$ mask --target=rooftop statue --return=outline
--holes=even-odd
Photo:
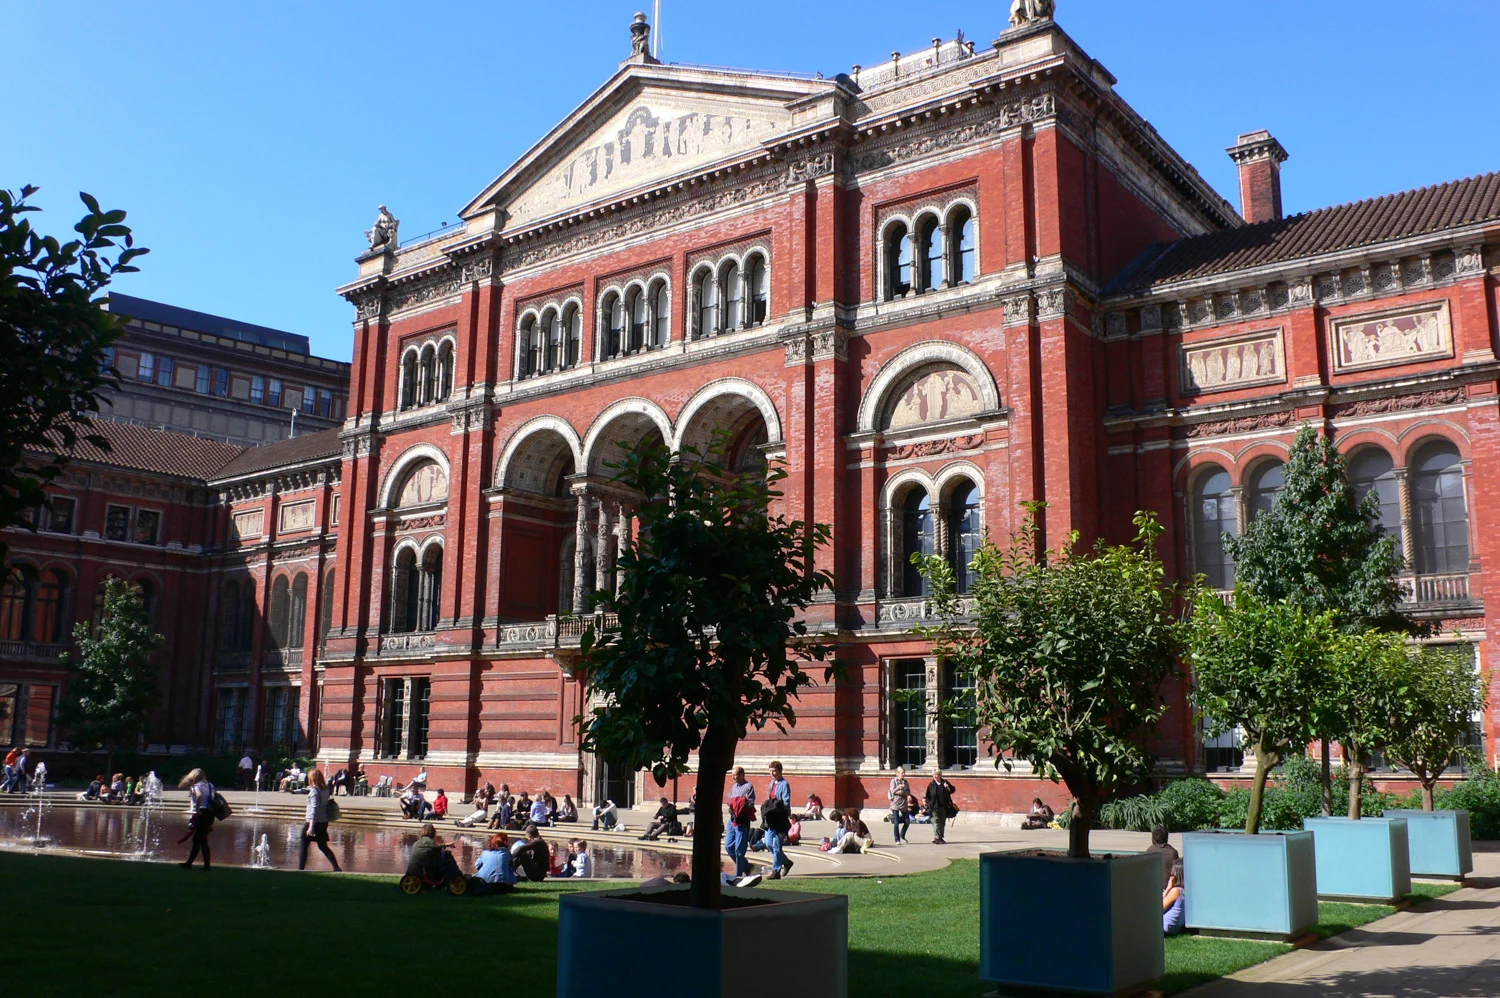
[[[381,204],[379,208],[379,214],[371,230],[367,230],[365,234],[370,244],[370,251],[380,250],[389,251],[396,250],[398,243],[399,220],[393,216],[385,205]]]
[[[1055,10],[1055,0],[1013,0],[1010,10],[1010,22],[1013,27],[1018,27],[1053,17]]]

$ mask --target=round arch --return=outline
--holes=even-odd
[[[442,449],[433,444],[424,442],[416,444],[403,451],[390,468],[380,489],[379,508],[390,509],[395,499],[395,494],[407,472],[423,459],[430,459],[437,463],[445,475],[451,480],[451,471],[448,459]]]
[[[741,378],[724,378],[709,383],[697,391],[679,411],[675,435],[670,438],[673,452],[681,450],[685,444],[699,445],[696,439],[688,439],[694,434],[696,417],[707,408],[710,413],[716,400],[735,397],[747,400],[758,410],[767,428],[767,443],[775,444],[783,442],[781,422],[777,411],[769,395],[755,383]]]
[[[493,484],[497,486],[508,486],[516,470],[512,467],[523,447],[527,446],[539,434],[551,432],[557,434],[564,442],[572,458],[575,470],[582,468],[583,448],[576,430],[565,418],[548,414],[534,417],[521,424],[511,435],[497,464]]]
[[[1470,459],[1468,434],[1460,427],[1445,419],[1429,419],[1420,421],[1404,429],[1399,436],[1399,449],[1396,455],[1398,467],[1409,467],[1418,451],[1435,442],[1445,442],[1457,449],[1461,460],[1467,463]]]
[[[582,448],[583,462],[575,466],[578,470],[593,473],[597,467],[602,467],[601,457],[613,447],[614,441],[601,438],[610,425],[621,420],[654,427],[659,432],[664,443],[674,440],[673,424],[659,405],[645,398],[633,397],[620,400],[607,407],[595,418],[586,434]]]
[[[906,348],[884,363],[871,382],[859,407],[856,426],[859,432],[873,431],[893,389],[903,376],[923,366],[935,363],[950,363],[968,373],[974,379],[986,412],[1000,409],[999,392],[991,370],[974,352],[954,342],[934,340],[916,344]]]

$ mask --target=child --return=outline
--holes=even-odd
[[[571,876],[576,878],[585,877],[591,877],[593,874],[591,857],[585,840],[580,839],[575,842],[576,851],[572,861],[572,871]]]
[[[823,806],[820,798],[814,793],[809,793],[807,799],[803,820],[817,820],[822,818]]]

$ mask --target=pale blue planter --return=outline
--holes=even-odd
[[[641,895],[676,891],[686,893],[686,888],[668,887],[563,894],[559,899],[557,998],[662,998],[762,998],[767,992],[766,972],[773,970],[780,987],[824,998],[847,998],[848,896],[724,888],[724,894],[776,903],[716,911],[637,900]],[[656,968],[648,965],[653,961],[666,961]]]
[[[1183,851],[1186,926],[1203,931],[1291,939],[1318,921],[1314,836],[1310,831],[1262,832],[1256,835],[1213,831],[1184,834]]]
[[[1402,817],[1386,818],[1307,818],[1303,826],[1314,834],[1318,897],[1323,898],[1341,898],[1367,902],[1392,903],[1408,894],[1411,890],[1407,821]]]
[[[1161,897],[1161,859],[1153,853],[1084,859],[999,852],[981,855],[981,979],[1011,988],[1032,988],[1092,995],[1108,995],[1151,982],[1164,973]]]
[[[1410,864],[1410,873],[1415,876],[1442,877],[1460,879],[1473,870],[1473,863],[1469,812],[1461,810],[1386,810],[1383,815],[1388,818],[1402,817],[1407,821]]]

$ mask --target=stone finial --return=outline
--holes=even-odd
[[[1052,18],[1055,12],[1055,0],[1013,0],[1010,9],[1010,23],[1012,27],[1021,27]]]
[[[626,64],[655,64],[659,61],[652,56],[650,49],[650,39],[651,27],[644,12],[637,12],[630,26],[632,52],[630,57],[626,60]]]

